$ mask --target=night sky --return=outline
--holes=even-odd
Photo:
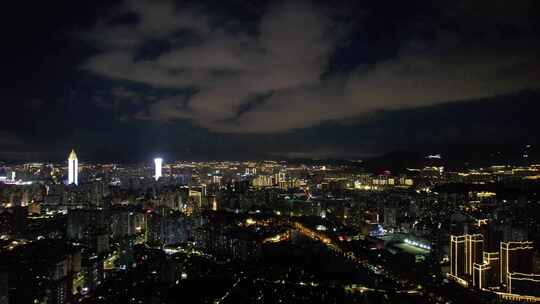
[[[444,146],[540,144],[538,126],[540,87],[540,2],[536,0],[344,1],[160,1],[128,0],[124,1],[70,0],[44,1],[22,0],[1,9],[2,26],[0,112],[0,161],[62,160],[74,147],[82,160],[135,161],[150,159],[156,154],[179,160],[339,157],[358,158],[404,149],[430,151]]]

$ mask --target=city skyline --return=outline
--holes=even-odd
[[[373,1],[351,0],[64,0],[46,1],[18,0],[2,5],[0,66],[0,304],[181,304],[368,304],[495,304],[540,303],[540,102],[540,0],[385,0]]]
[[[444,154],[426,155],[420,164],[410,162],[404,171],[370,172],[359,162],[215,161],[206,162],[170,161],[158,157],[141,164],[94,164],[80,159],[73,149],[64,163],[43,163],[5,164],[0,166],[0,296],[3,303],[38,303],[45,304],[130,302],[153,303],[158,298],[164,303],[177,303],[179,298],[190,296],[197,303],[356,303],[369,299],[374,303],[479,303],[540,302],[540,225],[538,221],[540,164],[514,165],[509,163],[454,169],[443,166]],[[207,293],[200,293],[189,286],[208,281]],[[200,270],[204,264],[214,270]],[[255,284],[245,289],[241,284]]]

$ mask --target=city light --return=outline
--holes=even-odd
[[[415,241],[414,240],[404,239],[404,242],[410,245],[423,249],[427,250],[431,250],[431,246]]]
[[[160,178],[162,177],[162,169],[163,159],[161,158],[155,158],[154,160],[155,170],[154,177],[156,181]]]
[[[356,303],[391,304],[414,303],[453,304],[540,303],[540,134],[537,122],[540,105],[540,0],[510,1],[236,1],[124,0],[116,1],[5,1],[3,18],[8,35],[3,35],[0,141],[0,304],[191,303],[234,304]]]
[[[69,185],[73,184],[78,185],[78,159],[76,154],[74,150],[72,150],[68,158],[68,183]]]

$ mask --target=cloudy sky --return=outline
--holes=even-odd
[[[537,120],[540,79],[540,6],[536,0],[370,1],[262,1],[167,1],[134,0],[114,1],[34,1],[26,0],[2,10],[5,47],[1,48],[2,77],[0,131],[0,160],[62,159],[72,146],[89,160],[142,160],[160,154],[172,159],[216,159],[282,157],[363,157],[400,149],[427,150],[442,146],[474,143],[497,144],[538,143]]]

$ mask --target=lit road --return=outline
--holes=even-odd
[[[397,281],[396,278],[385,270],[381,271],[377,271],[374,266],[369,263],[367,259],[362,259],[358,257],[351,251],[343,251],[333,240],[319,232],[309,228],[298,222],[294,222],[293,226],[301,233],[305,236],[313,240],[322,242],[324,244],[332,251],[337,253],[359,264],[374,274],[383,276],[384,277],[395,282]],[[361,292],[368,291],[387,292],[387,290],[375,289],[368,288],[364,286],[359,285],[353,288],[350,288],[351,291],[359,291]],[[401,290],[392,291],[397,293],[416,294],[421,294],[420,290],[412,289],[405,289]]]
[[[213,302],[216,304],[220,304],[223,303],[224,299],[225,301],[226,299],[238,285],[241,281],[245,279],[247,277],[240,277],[231,287],[221,298]]]
[[[396,280],[393,276],[385,271],[378,271],[369,263],[367,259],[362,259],[358,257],[351,251],[345,251],[329,237],[317,231],[308,228],[298,222],[294,222],[293,225],[301,234],[311,239],[325,244],[328,249],[344,257],[357,263],[361,266],[375,275],[379,275],[395,282]],[[416,289],[391,290],[372,288],[358,284],[343,287],[349,292],[354,293],[374,292],[383,293],[391,292],[400,294],[419,295],[423,293]],[[314,282],[292,282],[284,280],[270,281],[258,278],[253,281],[277,284],[285,284],[296,285],[306,287],[315,287],[319,285]],[[242,276],[227,290],[223,296],[213,302],[216,304],[220,304],[224,303],[243,280],[247,279],[247,276]]]

